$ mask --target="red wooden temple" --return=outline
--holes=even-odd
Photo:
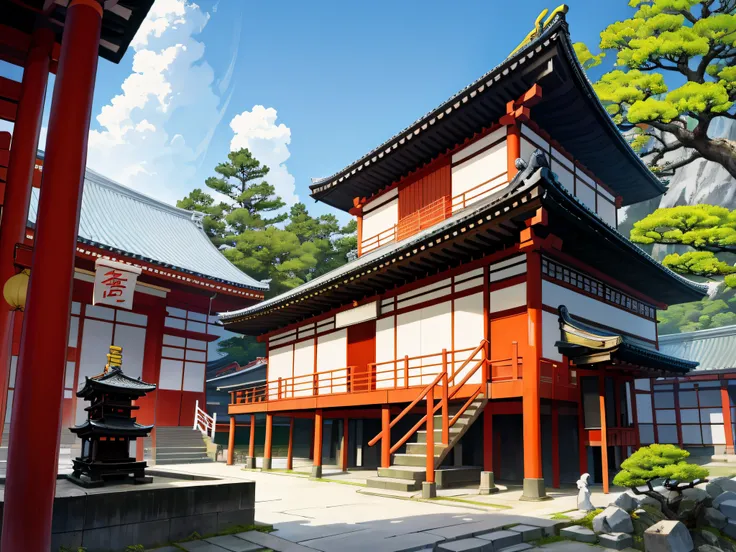
[[[480,472],[492,472],[496,479],[522,482],[525,500],[545,499],[546,487],[574,481],[586,471],[606,489],[617,465],[639,445],[633,385],[635,378],[681,376],[697,364],[659,353],[656,313],[668,305],[701,298],[706,290],[664,268],[617,232],[617,208],[662,195],[664,187],[632,150],[597,99],[574,53],[563,14],[557,14],[541,34],[473,83],[404,130],[331,177],[313,181],[311,197],[357,217],[358,259],[284,294],[240,310],[220,314],[229,330],[256,336],[268,345],[267,383],[231,390],[230,415],[266,413],[264,468],[271,466],[273,417],[313,419],[313,474],[320,476],[324,445],[339,449],[339,465],[379,468],[370,486],[412,490],[469,481],[478,481]],[[340,420],[342,430],[325,439],[322,430],[326,419]]]
[[[0,308],[0,424],[10,422],[1,550],[50,550],[51,525],[61,430],[84,421],[84,403],[74,395],[79,383],[99,372],[99,362],[111,344],[126,348],[126,375],[156,384],[158,389],[138,401],[138,420],[145,425],[192,427],[196,401],[204,403],[206,358],[209,344],[217,337],[212,330],[216,311],[244,307],[261,300],[268,285],[253,280],[225,260],[203,233],[200,216],[163,204],[85,169],[88,134],[98,58],[119,63],[154,0],[0,0],[0,60],[23,68],[22,82],[0,77],[0,118],[13,123],[12,141],[9,133],[0,133],[0,196],[2,207],[0,234],[0,286],[23,269],[31,269],[24,313]],[[131,310],[92,304],[95,260],[109,259],[138,267],[140,271]],[[44,154],[37,152],[49,74],[56,74]],[[140,438],[130,454],[143,461],[144,444]],[[157,447],[154,429],[148,446]]]

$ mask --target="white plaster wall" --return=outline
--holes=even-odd
[[[377,235],[382,232],[391,228],[398,223],[398,198],[395,198],[374,209],[367,212],[363,215],[362,230],[362,239],[364,241]]]
[[[313,338],[295,344],[294,355],[294,396],[309,396],[313,395],[313,387],[314,359],[315,346]]]
[[[423,365],[437,364],[437,366],[428,366],[417,372],[418,376],[421,372],[421,384],[429,384],[441,370],[442,357],[441,353],[442,349],[452,350],[452,317],[451,310],[452,304],[448,301],[421,309],[420,337],[421,341],[421,355],[432,355],[422,360]],[[410,368],[410,377],[413,372]]]
[[[456,299],[454,303],[454,346],[455,350],[471,348],[475,349],[484,337],[483,302],[483,292]],[[483,357],[480,351],[473,358],[466,368],[455,376],[451,382],[456,384],[460,383],[469,370],[473,368],[477,361]],[[470,355],[471,351],[456,355],[452,372],[454,373]],[[467,382],[472,383],[480,383],[482,379],[482,372],[480,368]]]
[[[143,359],[145,346],[146,328],[116,324],[114,334],[114,344],[123,348],[123,363],[125,374],[130,377],[137,378],[142,377]],[[204,385],[204,375],[202,375],[202,381],[200,387]]]
[[[616,219],[616,208],[614,204],[610,203],[603,198],[599,197],[598,202],[598,213],[601,219],[608,224],[614,228],[618,227],[617,226]]]
[[[526,281],[520,283],[490,292],[490,312],[495,313],[526,305]]]
[[[268,366],[268,384],[269,394],[271,398],[275,398],[278,392],[278,378],[292,378],[293,362],[293,344],[288,346],[271,349],[269,349]],[[282,392],[282,396],[288,396],[283,391],[286,387],[282,387]]]
[[[495,191],[503,188],[503,184],[507,182],[507,145],[504,141],[471,158],[473,154],[505,136],[505,128],[502,128],[481,139],[452,156],[452,194],[453,198],[474,188],[479,187],[468,194],[472,199],[468,198],[470,203],[480,200],[492,190]],[[463,204],[456,199],[453,203],[453,211],[464,208]]]
[[[515,276],[526,273],[526,256],[522,254],[490,265],[490,282],[496,282]]]
[[[343,329],[318,337],[317,366],[317,372],[322,373],[335,370],[331,375],[323,374],[319,376],[320,387],[319,394],[324,394],[344,392],[347,390],[346,380],[347,372],[346,368],[347,364],[347,330]],[[330,378],[332,378],[332,387],[330,388]]]
[[[548,281],[544,280],[542,284],[542,299],[544,304],[555,309],[564,304],[573,316],[576,316],[653,341],[656,339],[656,323],[625,311],[621,309],[586,296]]]
[[[543,310],[542,315],[542,357],[551,360],[558,361],[562,361],[562,356],[554,344],[561,339],[561,333],[559,327],[558,315]]]
[[[376,321],[376,362],[380,363],[394,360],[394,317],[390,316]],[[394,381],[393,374],[389,371],[394,369],[393,364],[382,364],[377,366],[376,383],[376,388],[394,388]],[[397,386],[403,386],[404,382],[403,363],[396,366],[397,372]]]
[[[85,381],[85,377],[96,375],[103,371],[110,345],[112,345],[113,323],[86,318],[84,322],[77,385],[81,384]],[[83,400],[77,400],[75,420],[78,425],[87,418],[84,408],[89,405]]]
[[[199,362],[185,362],[184,368],[183,387],[183,391],[203,392],[205,385],[205,363]]]

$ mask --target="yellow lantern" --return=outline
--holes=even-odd
[[[13,276],[7,280],[3,288],[3,295],[6,301],[12,310],[18,310],[23,311],[25,306],[27,292],[30,274],[30,269],[24,269],[23,271]]]

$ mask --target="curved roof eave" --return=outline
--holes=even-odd
[[[623,205],[635,203],[660,195],[667,189],[632,149],[607,112],[598,98],[578,61],[573,49],[564,16],[558,15],[553,23],[546,28],[539,37],[461,90],[447,100],[383,143],[341,170],[328,177],[312,180],[310,187],[312,197],[316,200],[324,200],[339,186],[349,182],[349,177],[364,170],[369,170],[371,165],[409,145],[413,136],[419,136],[421,132],[452,111],[453,107],[464,104],[473,89],[477,94],[483,84],[508,74],[527,56],[533,55],[530,51],[560,31],[562,48],[577,87],[583,92],[583,96],[599,120],[600,125],[616,147],[650,188],[648,192],[642,191],[630,200],[624,199]],[[352,205],[338,205],[325,201],[347,211]],[[392,183],[387,181],[384,186]],[[488,87],[484,87],[487,94]]]

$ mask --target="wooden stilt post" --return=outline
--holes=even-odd
[[[229,431],[228,448],[227,455],[227,465],[233,465],[234,455],[234,449],[235,437],[236,425],[235,416],[230,416]]]
[[[387,404],[382,405],[381,417],[382,423],[381,455],[381,467],[386,468],[390,467],[390,453],[391,443],[390,420],[390,406]]]
[[[584,415],[582,389],[582,385],[581,378],[578,376],[577,380],[579,392],[578,401],[578,443],[579,465],[579,470],[581,474],[589,472],[586,439],[586,435]]]
[[[264,444],[263,467],[264,470],[270,470],[272,466],[272,443],[273,421],[273,414],[267,412],[266,417],[265,440]]]
[[[605,395],[605,375],[602,368],[599,375],[599,391],[600,413],[600,436],[602,476],[603,490],[604,494],[609,494],[609,474],[608,457],[607,434]]]
[[[255,414],[250,414],[249,442],[248,455],[246,459],[246,469],[255,469],[256,465],[255,458],[255,433],[256,429],[255,418]]]
[[[341,467],[343,471],[348,471],[348,443],[349,433],[348,435],[349,427],[349,419],[346,417],[344,417],[343,422],[343,431],[341,451]]]
[[[295,421],[294,417],[291,417],[290,420],[289,439],[288,443],[287,456],[287,463],[286,470],[293,470],[293,448],[294,426]]]
[[[449,446],[449,403],[448,399],[449,389],[448,361],[447,349],[442,349],[442,368],[444,376],[442,383],[442,399],[441,397],[442,405],[441,411],[442,419],[442,442],[445,446]]]
[[[314,443],[313,447],[314,451],[314,455],[312,473],[312,477],[318,478],[322,478],[322,431],[323,427],[322,414],[322,409],[318,409],[315,411],[314,426]]]
[[[560,488],[560,468],[559,435],[559,418],[558,401],[554,400],[553,399],[551,407],[551,414],[552,461],[552,488]]]
[[[721,398],[722,414],[724,422],[724,429],[726,445],[725,450],[725,454],[734,454],[734,442],[732,420],[730,403],[728,391],[728,380],[721,380]]]
[[[483,470],[487,472],[493,472],[493,419],[491,402],[489,402],[485,407],[483,415]]]
[[[434,444],[435,440],[434,431],[434,386],[426,396],[426,472],[425,481],[422,485],[422,498],[433,498],[436,494],[435,472],[434,459]]]

